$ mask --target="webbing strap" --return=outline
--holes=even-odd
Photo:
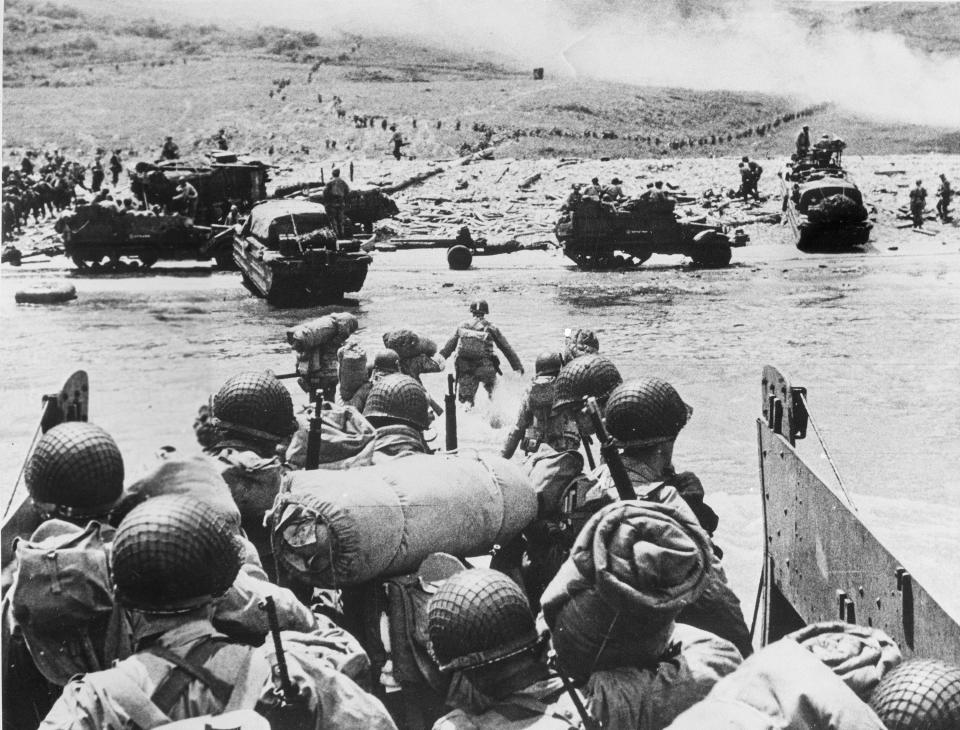
[[[231,684],[214,676],[204,665],[223,648],[230,644],[226,641],[215,639],[201,642],[190,649],[184,657],[180,657],[165,647],[157,646],[152,647],[147,651],[175,665],[154,691],[151,699],[157,707],[168,715],[186,690],[189,683],[195,679],[203,683],[222,705],[226,705],[234,688]]]

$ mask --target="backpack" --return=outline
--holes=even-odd
[[[457,350],[458,357],[469,360],[479,360],[490,356],[492,349],[492,339],[488,330],[476,330],[464,327],[461,327],[458,332],[459,340]]]
[[[60,520],[48,520],[28,540],[18,539],[15,544],[17,573],[10,595],[12,611],[38,669],[50,682],[63,686],[75,674],[97,671],[110,666],[113,660],[124,658],[131,653],[130,634],[122,611],[114,605],[108,546],[102,532],[112,529],[93,520],[83,528]]]

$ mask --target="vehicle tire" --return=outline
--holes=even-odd
[[[468,247],[461,245],[455,245],[447,250],[447,261],[450,270],[468,270],[472,264],[473,254]]]
[[[140,267],[143,269],[148,269],[154,265],[158,261],[158,257],[156,254],[140,255],[139,257]]]
[[[233,258],[232,250],[228,250],[225,252],[216,253],[215,258],[216,269],[223,271],[230,271],[238,269]]]
[[[698,236],[695,240],[695,248],[691,255],[694,263],[700,266],[711,268],[718,268],[728,266],[732,257],[732,250],[727,239],[720,234],[716,232]]]
[[[42,304],[61,303],[76,299],[76,290],[74,285],[64,282],[59,283],[41,284],[15,292],[15,303],[34,304]]]

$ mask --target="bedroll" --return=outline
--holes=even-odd
[[[446,552],[462,558],[487,553],[494,545],[505,544],[537,516],[537,498],[531,483],[518,467],[503,459],[415,455],[383,465],[340,472],[299,471],[288,474],[270,519],[276,560],[307,585],[324,588],[361,584],[374,578],[401,575],[415,571],[423,559],[433,552]]]

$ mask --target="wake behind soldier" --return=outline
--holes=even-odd
[[[913,222],[913,228],[919,229],[923,227],[923,217],[925,209],[927,193],[926,189],[922,185],[922,181],[918,179],[916,182],[916,187],[910,191],[910,210]]]
[[[340,168],[334,168],[329,182],[325,185],[322,195],[323,203],[330,218],[338,237],[342,238],[346,236],[344,213],[346,203],[350,190],[349,185],[340,176]]]
[[[478,387],[482,383],[488,394],[492,395],[500,369],[500,362],[493,350],[496,345],[504,354],[515,371],[523,375],[523,367],[518,356],[496,326],[486,320],[485,315],[489,314],[489,304],[484,300],[477,300],[470,305],[470,311],[474,318],[461,324],[439,353],[443,358],[447,358],[456,350],[455,368],[458,385],[458,401],[473,406]]]

